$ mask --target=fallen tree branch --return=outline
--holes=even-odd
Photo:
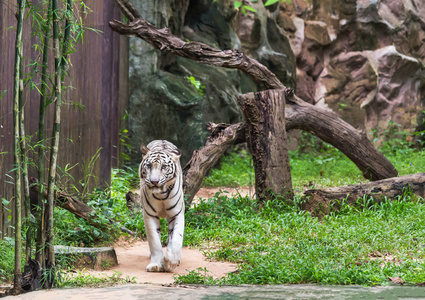
[[[338,210],[343,202],[346,204],[353,205],[361,197],[373,197],[373,202],[377,203],[382,201],[385,199],[392,199],[406,192],[410,192],[419,197],[425,198],[425,173],[419,173],[371,182],[354,185],[327,188],[323,189],[312,189],[304,192],[302,208],[316,214],[325,214],[333,210]]]
[[[209,123],[206,129],[212,133],[207,140],[204,147],[198,150],[195,150],[190,160],[183,169],[184,183],[184,194],[187,195],[186,206],[190,206],[191,202],[201,186],[203,179],[216,164],[226,151],[233,145],[245,141],[245,123],[239,123],[231,125],[221,123],[219,124]]]
[[[295,96],[287,96],[286,101],[285,115],[286,121],[286,130],[299,129],[311,132],[326,142],[339,149],[357,165],[367,180],[377,180],[397,176],[397,170],[373,145],[367,138],[365,133],[360,132],[343,120],[338,118],[336,114],[309,104]],[[236,68],[247,74],[258,84],[266,89],[285,89],[285,87],[271,71],[257,61],[239,51],[219,50],[198,42],[186,42],[171,34],[168,28],[158,29],[141,17],[131,3],[126,0],[116,0],[122,11],[129,21],[128,25],[113,19],[109,23],[113,30],[123,35],[139,37],[157,49],[194,60],[204,64],[229,68]]]
[[[97,217],[94,209],[89,206],[82,201],[70,195],[65,192],[60,190],[56,190],[55,195],[55,202],[56,206],[60,207],[67,210],[78,217],[82,218],[95,227],[99,227],[101,224],[97,221]],[[30,195],[32,210],[34,213],[34,207],[38,204],[38,200],[39,186],[38,179],[31,177]],[[137,236],[137,233],[132,231],[121,225],[109,219],[108,220],[111,224],[115,224],[120,227],[120,230],[133,236]],[[47,199],[47,192],[44,188],[43,197],[45,199]]]

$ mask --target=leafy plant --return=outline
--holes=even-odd
[[[135,279],[134,277],[130,279],[128,276],[124,279],[122,277],[122,273],[115,271],[112,276],[102,275],[96,276],[79,271],[75,274],[70,273],[61,271],[56,274],[56,286],[60,288],[63,287],[100,287],[113,285],[125,283],[134,283]]]
[[[204,94],[205,86],[193,76],[190,76],[186,77],[190,82],[196,89],[198,92],[200,96],[204,96]]]
[[[177,284],[216,284],[220,281],[214,279],[213,276],[207,274],[209,271],[205,268],[201,268],[201,267],[191,271],[187,270],[188,274],[182,275],[177,274],[173,276],[174,278],[174,283]]]

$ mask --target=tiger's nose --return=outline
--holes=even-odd
[[[153,185],[157,185],[159,182],[159,180],[151,180],[151,182]]]

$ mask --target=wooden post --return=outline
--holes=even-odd
[[[285,126],[285,101],[287,93],[292,95],[292,89],[270,90],[242,95],[238,98],[238,102],[244,113],[246,120],[246,134],[249,147],[253,157],[255,173],[255,184],[257,197],[261,200],[271,199],[272,197],[281,196],[288,199],[293,197],[292,185]]]

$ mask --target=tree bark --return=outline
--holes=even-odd
[[[306,190],[303,197],[304,201],[302,205],[303,209],[310,211],[317,215],[329,213],[331,211],[338,210],[343,201],[344,203],[352,205],[358,201],[358,199],[362,197],[373,198],[373,202],[377,203],[382,201],[387,198],[392,199],[406,192],[411,192],[419,197],[425,198],[425,173],[420,173],[370,182],[361,184],[321,189]]]
[[[367,179],[376,180],[397,176],[397,172],[393,165],[379,152],[367,138],[365,134],[359,132],[353,127],[339,118],[333,113],[309,104],[297,97],[286,97],[285,117],[287,122],[286,130],[297,129],[307,130],[339,149],[357,165]],[[163,52],[171,53],[197,61],[201,63],[229,68],[236,68],[247,74],[258,84],[266,89],[285,89],[285,87],[270,70],[255,60],[238,51],[220,50],[198,42],[186,42],[172,35],[167,28],[158,29],[143,19],[128,0],[116,0],[124,14],[129,19],[129,25],[113,19],[109,23],[112,29],[121,34],[129,36],[137,36]],[[358,148],[360,143],[362,147]]]
[[[201,187],[202,181],[211,169],[216,165],[218,161],[229,148],[236,143],[245,142],[245,128],[244,123],[240,123],[231,125],[225,124],[219,124],[209,123],[206,129],[212,133],[207,140],[204,147],[198,150],[195,150],[190,160],[183,169],[184,183],[184,194],[188,196],[186,200],[186,207],[190,206],[195,195]]]
[[[270,90],[242,95],[237,99],[244,113],[246,121],[246,136],[253,159],[255,172],[255,185],[257,197],[262,201],[278,197],[293,199],[292,183],[285,126],[285,94],[293,92],[290,88],[286,90]]]

